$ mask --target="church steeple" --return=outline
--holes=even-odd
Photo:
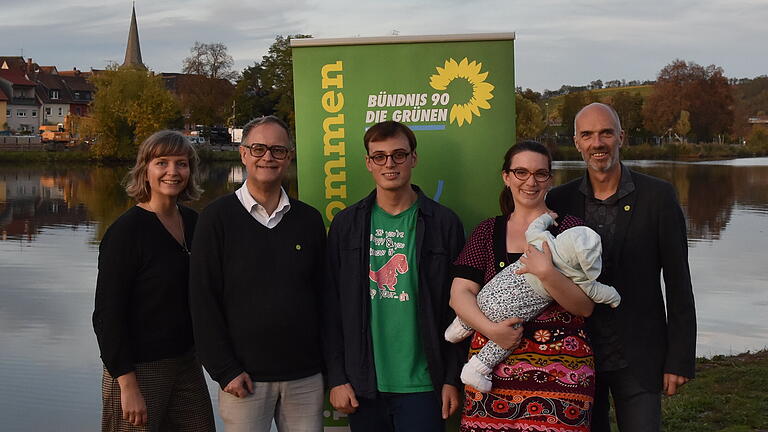
[[[124,62],[121,67],[140,69],[143,70],[147,69],[142,60],[135,10],[135,1],[132,10],[132,15],[126,50]]]

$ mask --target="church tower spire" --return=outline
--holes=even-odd
[[[137,24],[135,9],[135,1],[132,10],[132,15],[126,50],[124,62],[121,67],[128,68],[132,68],[144,70],[147,69],[142,60]]]

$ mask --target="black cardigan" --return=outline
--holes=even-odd
[[[322,360],[320,345],[320,296],[322,288],[325,241],[325,229],[320,213],[309,205],[290,199],[290,209],[275,228],[268,229],[253,218],[233,193],[215,200],[201,214],[195,237],[190,279],[190,303],[193,319],[197,352],[209,375],[223,388],[234,378],[245,370],[254,381],[282,381],[302,378],[321,372]]]
[[[604,270],[598,281],[615,287],[622,297],[621,305],[613,311],[606,305],[596,305],[594,314],[588,321],[602,320],[604,326],[614,320],[630,370],[649,391],[660,391],[663,373],[671,373],[687,377],[694,377],[696,338],[696,315],[688,261],[686,223],[673,187],[668,182],[629,170],[636,190],[620,199],[612,254],[603,257]],[[582,177],[549,191],[547,205],[558,213],[584,217],[585,196],[578,190]],[[663,298],[660,280],[662,269],[665,283],[665,295]]]
[[[98,271],[94,310],[92,319],[103,362],[110,374],[115,378],[134,370],[135,363],[179,356],[190,350],[193,345],[192,327],[188,304],[188,281],[189,255],[165,228],[155,214],[135,205],[117,219],[107,230],[99,246]],[[197,218],[195,210],[180,206],[187,245],[191,244]]]

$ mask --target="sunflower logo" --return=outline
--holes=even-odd
[[[495,87],[491,84],[485,81],[489,72],[481,72],[482,64],[475,61],[469,62],[466,57],[459,62],[453,59],[446,60],[443,68],[436,66],[437,74],[430,76],[430,86],[436,90],[445,90],[457,80],[466,82],[471,88],[471,95],[465,103],[454,103],[451,108],[449,118],[450,123],[457,122],[460,128],[465,121],[470,125],[474,116],[480,116],[480,109],[490,109],[491,105],[487,102],[494,97],[492,93]]]

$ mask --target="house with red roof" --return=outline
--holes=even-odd
[[[30,79],[36,83],[36,96],[40,104],[40,110],[41,114],[40,125],[50,125],[65,124],[65,118],[69,113],[72,100],[71,94],[65,83],[54,66],[35,67],[36,70],[28,75]]]
[[[8,61],[4,61],[0,63],[0,88],[8,99],[6,110],[6,117],[7,127],[14,132],[27,131],[37,132],[40,125],[40,107],[36,95],[36,83],[30,80],[25,71],[10,65]]]
[[[90,112],[90,105],[94,98],[95,91],[95,87],[89,79],[93,72],[83,72],[76,69],[72,71],[62,71],[58,73],[60,78],[69,92],[71,99],[70,98],[69,112],[78,116],[89,116]]]
[[[25,71],[27,64],[23,57],[19,56],[0,56],[0,69],[11,69],[21,71]]]

